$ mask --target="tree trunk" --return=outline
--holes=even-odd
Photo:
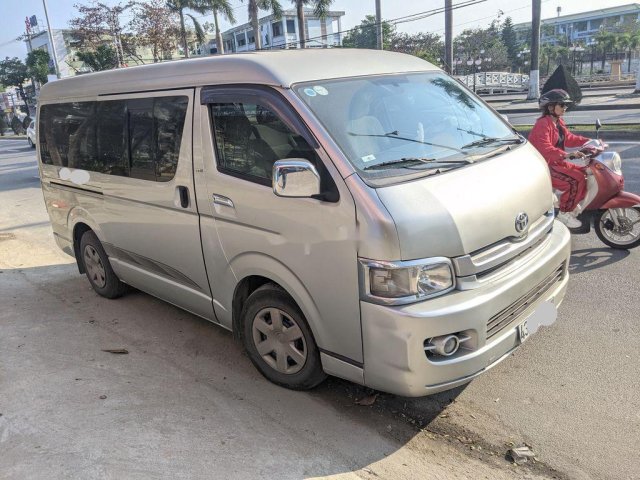
[[[631,48],[629,48],[628,53],[628,73],[631,74],[631,58],[632,52]]]
[[[181,33],[184,51],[184,54],[185,58],[189,58],[189,53],[187,39],[186,31],[185,26],[183,10],[181,8],[179,12],[180,16],[180,21]]]
[[[213,10],[214,21],[216,32],[216,40],[217,50],[218,54],[224,54],[224,50],[221,32],[220,32],[218,20],[217,10]]]
[[[602,73],[604,73],[606,58],[606,50],[603,46],[603,54],[601,67]]]
[[[250,22],[254,32],[254,36],[255,48],[256,51],[262,49],[261,36],[259,27],[258,14],[258,8],[256,0],[250,0],[249,4],[249,8]]]
[[[302,49],[306,48],[306,34],[305,30],[304,9],[304,5],[303,0],[296,0],[296,5],[298,25],[298,30],[300,45]]]
[[[445,63],[445,68],[447,73],[452,74],[453,72],[453,52],[452,29],[452,0],[445,0]]]
[[[639,61],[638,68],[636,74],[636,84],[634,92],[634,94],[640,94],[640,63]]]
[[[541,9],[541,0],[532,0],[532,24],[531,59],[531,67],[529,81],[529,91],[527,99],[532,100],[537,100],[539,97],[540,86],[539,85],[539,64],[540,42]]]

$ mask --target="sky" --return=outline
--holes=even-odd
[[[28,52],[24,42],[14,40],[25,32],[25,17],[36,15],[39,24],[46,26],[43,0],[0,0],[0,4],[2,12],[0,16],[0,59],[7,57],[18,57],[23,60]],[[531,0],[486,0],[475,5],[454,10],[453,14],[454,36],[466,28],[487,27],[500,11],[517,23],[531,21]],[[542,0],[542,19],[551,18],[557,16],[557,7],[561,7],[563,15],[575,14],[603,8],[636,3],[630,0]],[[443,7],[444,0],[415,1],[382,0],[382,19],[390,20]],[[342,22],[342,30],[357,26],[366,15],[375,15],[375,0],[334,0],[331,9],[345,12]],[[68,21],[78,14],[73,5],[80,3],[89,4],[90,0],[46,0],[52,29],[68,28]],[[422,32],[444,33],[444,14],[440,13],[423,19],[397,25],[397,31],[411,33]],[[230,0],[239,25],[247,21],[247,5],[240,0]],[[194,14],[201,23],[208,21],[213,23],[213,16]],[[127,2],[114,0],[102,0],[105,4],[113,5]],[[293,4],[288,0],[280,0],[284,8],[293,8]],[[223,31],[232,26],[223,20],[220,26]],[[453,0],[454,6],[465,0]]]

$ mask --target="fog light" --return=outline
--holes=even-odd
[[[444,356],[451,356],[458,350],[460,342],[456,335],[447,335],[433,338],[430,343],[433,347],[432,351],[437,354]]]

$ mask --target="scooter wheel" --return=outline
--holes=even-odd
[[[627,250],[637,247],[640,243],[640,207],[629,207],[603,210],[596,215],[594,223],[596,233],[599,239],[611,248]],[[614,218],[617,219],[619,226],[615,226]]]

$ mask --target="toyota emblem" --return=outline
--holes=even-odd
[[[518,233],[521,233],[526,231],[528,226],[529,221],[528,216],[525,212],[521,212],[516,216],[515,223],[515,228]]]

